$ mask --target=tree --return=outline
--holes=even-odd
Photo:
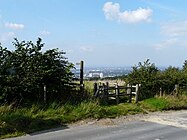
[[[183,65],[183,70],[187,71],[187,61],[186,59]]]
[[[162,86],[163,90],[166,94],[170,94],[174,89],[175,85],[178,84],[182,86],[183,85],[185,81],[184,79],[185,79],[183,71],[182,71],[178,68],[170,66],[168,68],[164,70],[161,74],[161,76],[160,80],[162,84],[161,83],[161,88]]]
[[[40,37],[35,44],[31,41],[26,42],[24,41],[19,42],[16,38],[13,44],[15,47],[15,51],[10,51],[6,48],[0,47],[0,64],[1,68],[0,73],[0,77],[2,81],[0,84],[0,102],[26,102],[41,101],[43,98],[43,90],[44,84],[47,88],[47,92],[48,100],[54,100],[56,99],[61,100],[67,96],[71,96],[67,92],[69,89],[69,84],[72,80],[73,76],[71,69],[73,68],[73,64],[68,62],[64,56],[66,52],[60,51],[57,49],[53,49],[42,51],[42,49],[44,46]]]
[[[163,71],[157,70],[159,69],[155,67],[155,65],[150,63],[148,58],[148,60],[143,63],[139,62],[138,66],[134,66],[132,71],[128,76],[128,80],[130,84],[141,84],[141,95],[140,95],[142,99],[152,97],[159,93],[161,87],[162,89],[162,91],[166,94],[172,94],[174,90],[176,84],[180,85],[181,88],[179,89],[184,90],[187,86],[187,76],[185,68],[183,66],[183,70],[181,70],[178,68],[170,66],[166,69]]]
[[[145,98],[151,97],[155,95],[158,90],[158,88],[159,84],[157,80],[158,68],[157,69],[154,63],[150,63],[150,61],[148,58],[144,63],[139,62],[138,66],[134,66],[132,71],[128,76],[128,82],[131,84],[141,84],[141,95],[140,95],[142,99]]]

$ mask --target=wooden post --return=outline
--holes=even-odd
[[[106,87],[104,83],[102,85],[102,91],[103,89],[102,93],[103,91],[103,97],[105,101],[106,97]]]
[[[175,86],[175,96],[178,96],[179,92],[179,85],[177,83]]]
[[[109,97],[108,98],[109,95],[109,89],[108,91],[109,87],[109,83],[107,81],[106,83],[106,87],[107,99],[108,101]]]
[[[47,99],[46,98],[46,94],[47,90],[46,89],[46,85],[44,85],[44,102],[45,104]]]
[[[84,66],[84,62],[82,60],[80,63],[80,91],[83,98],[84,94],[84,90],[83,77],[84,71],[83,73]]]
[[[162,97],[163,96],[162,87],[160,87],[160,97]]]
[[[139,97],[138,99],[139,93],[139,84],[136,84],[136,88],[135,93],[136,91],[135,99],[135,103],[139,103],[138,102]]]
[[[98,86],[96,82],[94,84],[94,96],[97,97],[98,96],[97,93],[98,87],[97,89]]]
[[[116,99],[116,103],[119,104],[119,87],[117,83],[115,87]]]
[[[103,82],[104,94],[104,100],[108,101],[108,83],[106,83],[106,86]]]
[[[129,101],[131,104],[132,98],[132,86],[128,84],[127,87],[127,95],[129,95]]]

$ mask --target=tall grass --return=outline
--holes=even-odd
[[[27,108],[14,108],[10,106],[1,106],[0,109],[0,138],[12,136],[10,134],[13,136],[17,135],[21,135],[41,130],[66,125],[67,123],[71,123],[80,120],[88,118],[93,118],[98,119],[106,117],[115,117],[117,116],[131,114],[132,112],[137,113],[137,112],[141,112],[141,110],[137,105],[133,104],[122,104],[110,106],[103,106],[97,101],[84,101],[79,104],[75,105],[69,104],[61,105],[54,103],[47,107],[43,107],[36,105],[31,106],[33,107]]]
[[[22,135],[33,132],[37,131],[56,127],[65,126],[69,123],[88,118],[100,119],[103,118],[114,118],[118,116],[126,115],[130,114],[145,113],[145,111],[156,111],[161,110],[176,109],[187,108],[187,96],[181,96],[177,97],[171,96],[166,96],[164,97],[158,97],[147,99],[136,104],[131,103],[123,103],[116,105],[103,105],[98,101],[84,101],[80,103],[75,105],[73,104],[67,103],[63,105],[57,103],[53,103],[49,106],[33,105],[31,107],[13,108],[11,105],[7,106],[0,106],[0,138],[10,137]]]
[[[177,97],[175,96],[169,96],[157,97],[144,100],[138,104],[142,107],[141,108],[148,110],[146,111],[157,111],[168,110],[172,110],[187,109],[187,96],[185,95],[181,95]]]

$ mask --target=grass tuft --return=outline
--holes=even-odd
[[[74,105],[68,103],[64,105],[53,103],[51,105],[43,107],[39,105],[34,105],[30,107],[14,108],[10,105],[9,107],[5,105],[0,107],[0,138],[13,137],[22,135],[38,131],[61,126],[65,127],[67,123],[71,123],[80,120],[88,118],[93,118],[97,119],[106,118],[114,118],[119,116],[132,114],[143,113],[147,111],[159,111],[173,109],[187,109],[187,96],[183,95],[176,97],[172,96],[158,97],[147,99],[136,104],[130,103],[123,103],[116,105],[103,105],[98,101],[84,101],[78,104]]]

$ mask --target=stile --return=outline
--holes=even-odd
[[[142,85],[138,84],[134,86],[128,84],[127,86],[119,86],[116,82],[115,86],[112,86],[110,87],[108,82],[104,83],[100,83],[102,82],[98,83],[100,84],[94,83],[94,95],[97,99],[97,97],[102,98],[107,101],[109,101],[110,97],[114,97],[116,101],[117,105],[119,103],[120,99],[120,97],[124,96],[128,96],[129,98],[129,102],[132,102],[132,96],[135,95],[135,100],[136,104],[138,101],[139,91],[139,87]],[[131,89],[136,89],[134,90],[136,91],[132,92],[133,90]],[[126,89],[125,93],[124,90],[124,89]],[[111,92],[112,91],[114,92]]]

